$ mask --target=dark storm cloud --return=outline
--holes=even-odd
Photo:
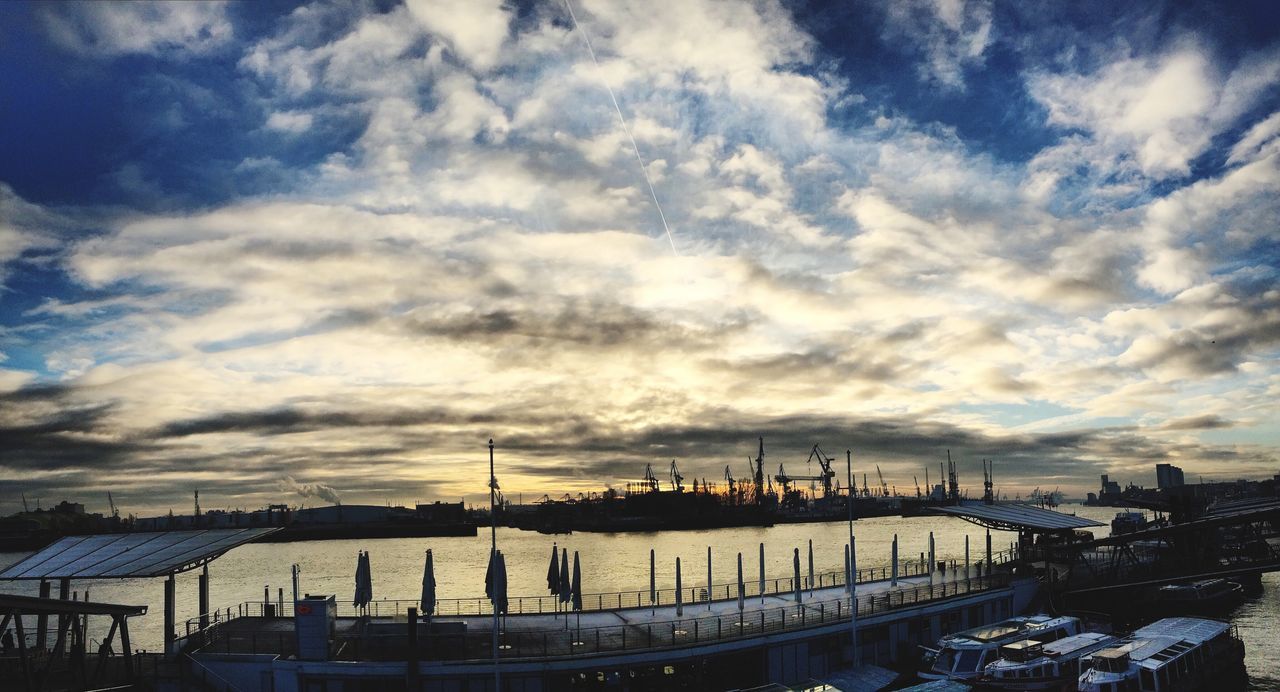
[[[459,315],[439,316],[416,314],[390,321],[393,329],[445,339],[482,348],[487,347],[505,349],[507,362],[523,362],[529,359],[531,351],[568,348],[604,352],[628,351],[642,353],[660,349],[664,352],[701,352],[712,348],[719,342],[745,330],[753,321],[748,315],[738,314],[724,322],[708,322],[700,316],[696,323],[684,324],[656,313],[617,303],[595,300],[587,301],[555,298],[552,306],[511,307]]]
[[[1216,298],[1221,301],[1230,301],[1231,307],[1225,308],[1209,305],[1202,308],[1206,323],[1182,329],[1157,340],[1136,359],[1134,365],[1145,368],[1163,368],[1188,376],[1205,376],[1236,372],[1240,364],[1280,344],[1280,292],[1270,290],[1259,295],[1231,295],[1225,291]]]
[[[231,412],[169,423],[151,433],[157,438],[177,438],[203,434],[246,433],[268,436],[311,432],[319,430],[350,428],[467,425],[489,423],[497,420],[497,413],[465,414],[441,408],[411,409],[309,411],[298,408],[276,408],[256,411]]]
[[[1163,424],[1161,428],[1167,430],[1193,430],[1222,429],[1234,427],[1236,422],[1223,418],[1216,414],[1207,414],[1205,415],[1176,419]]]
[[[0,395],[0,466],[30,470],[46,470],[82,467],[106,467],[146,450],[149,446],[115,434],[107,420],[117,406],[110,402],[87,404],[77,402],[74,388],[55,385],[22,389]]]

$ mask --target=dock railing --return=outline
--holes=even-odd
[[[749,608],[741,612],[735,609],[699,614],[694,608],[688,617],[646,622],[577,627],[573,613],[563,620],[564,628],[521,629],[519,619],[510,619],[499,634],[499,658],[505,660],[538,659],[688,647],[818,627],[849,621],[849,597],[821,598],[817,595],[801,603]],[[1007,573],[999,572],[988,575],[892,589],[857,597],[856,605],[859,618],[1006,587],[1011,579]],[[446,633],[419,632],[417,658],[423,661],[493,660],[492,631],[478,627]],[[236,627],[234,622],[207,632],[194,652],[231,654],[292,653],[292,637],[278,632]],[[334,660],[373,660],[400,661],[409,659],[407,621],[379,636],[357,635],[343,637],[336,643]]]
[[[676,602],[674,587],[655,590],[655,602],[649,602],[649,589],[583,594],[583,612],[589,612],[669,606]],[[210,627],[233,617],[293,617],[293,604],[287,600],[282,602],[247,601],[204,616]],[[358,610],[349,599],[337,601],[337,614],[341,617],[371,616],[378,617],[404,613],[407,608],[421,605],[417,599],[378,599],[371,602],[366,611]],[[462,617],[492,615],[492,603],[485,597],[439,599],[434,615],[440,617]],[[687,606],[737,599],[737,581],[708,586],[695,584],[682,589],[683,603]],[[554,595],[509,596],[509,615],[558,613],[567,609]],[[758,579],[744,579],[745,599],[791,594],[794,590],[791,576],[766,578],[762,595]],[[811,586],[806,572],[801,577],[805,591],[846,585],[844,570],[816,572]],[[863,584],[887,581],[891,576],[891,567],[884,566],[857,570],[856,583]],[[927,565],[917,560],[900,562],[899,579],[927,575]],[[948,568],[945,573],[934,571],[938,578],[950,580],[956,577],[954,570],[963,570],[963,564],[947,560]],[[992,565],[1004,565],[1014,558],[1008,550],[993,554]],[[186,637],[200,631],[200,616],[186,621]],[[974,566],[969,574],[976,576],[980,571]],[[974,565],[985,564],[985,559],[974,561]]]

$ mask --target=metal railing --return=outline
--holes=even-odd
[[[818,600],[806,600],[801,603],[679,618],[659,621],[591,627],[577,627],[571,614],[564,619],[565,629],[519,630],[509,627],[499,633],[498,658],[516,660],[678,648],[812,628],[849,621],[849,600],[847,596]],[[1007,573],[894,589],[856,598],[858,618],[1006,587],[1010,581]],[[476,628],[460,632],[418,634],[417,660],[493,660],[492,630]],[[271,632],[236,631],[232,626],[206,632],[206,639],[197,651],[213,653],[278,653],[287,656],[293,649],[292,636]],[[407,623],[391,635],[346,637],[336,642],[334,660],[409,660]]]
[[[648,589],[584,594],[582,612],[592,612],[675,605],[676,599],[675,588],[655,590],[655,600],[650,602]],[[210,627],[233,617],[293,617],[293,603],[250,601],[204,615]],[[358,609],[348,600],[337,601],[337,614],[341,617],[371,616],[376,617],[395,616],[421,604],[418,599],[381,599],[372,601],[365,610]],[[438,599],[434,615],[440,617],[468,617],[492,615],[492,603],[485,597],[455,599]],[[682,602],[687,606],[737,599],[737,581],[712,585],[692,585],[682,589]],[[508,598],[508,615],[561,613],[568,609],[556,596],[513,596]],[[758,578],[744,580],[745,598],[789,594],[794,591],[793,576],[766,578],[762,591]],[[847,585],[844,570],[816,572],[811,585],[806,571],[801,576],[803,591]],[[862,585],[891,579],[891,567],[885,566],[857,570],[855,582]],[[927,565],[917,560],[900,562],[899,579],[928,575]],[[992,565],[1003,565],[1015,558],[1011,551],[993,552]],[[186,621],[186,636],[199,632],[201,616]],[[941,578],[952,579],[956,569],[963,570],[963,565],[951,560],[946,574],[935,572]],[[974,564],[985,564],[985,559]]]

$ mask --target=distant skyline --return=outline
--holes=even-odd
[[[1083,497],[1102,475],[1154,487],[1157,462],[1182,466],[1188,481],[1270,477],[1280,468],[1280,12],[1273,3],[999,3],[968,0],[889,2],[572,1],[576,30],[564,2],[374,1],[334,3],[0,3],[0,515],[21,509],[20,494],[105,508],[108,489],[125,513],[188,511],[196,487],[206,508],[257,506],[333,493],[347,504],[486,497],[487,439],[495,438],[498,481],[513,500],[617,487],[677,460],[687,479],[744,475],[763,435],[768,469],[800,470],[813,443],[910,493],[951,452],[972,495],[981,489],[980,459],[994,459],[998,487],[1009,496],[1039,487]]]

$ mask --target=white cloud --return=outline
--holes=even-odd
[[[502,47],[508,36],[510,17],[502,0],[408,0],[408,8],[412,17],[428,30],[444,39],[454,54],[470,66],[482,71],[493,68],[499,61]]]
[[[311,128],[313,121],[312,113],[289,111],[278,111],[270,114],[265,124],[267,129],[294,134],[304,133]]]
[[[1087,132],[1099,146],[1093,150],[1093,160],[1084,161],[1105,171],[1124,170],[1123,160],[1131,158],[1144,176],[1159,179],[1188,176],[1190,163],[1207,149],[1215,136],[1233,124],[1280,76],[1280,58],[1248,60],[1226,75],[1199,46],[1187,45],[1156,56],[1119,58],[1090,74],[1032,73],[1027,85],[1033,97],[1048,109],[1048,123]]]
[[[50,37],[63,48],[86,55],[114,56],[134,53],[153,54],[174,52],[206,53],[227,44],[233,38],[233,27],[226,13],[226,2],[214,0],[207,2],[77,2],[53,3],[40,6],[39,11]]]
[[[887,42],[896,43],[904,37],[923,57],[918,69],[921,79],[949,89],[964,89],[964,69],[982,66],[985,60],[985,52],[993,40],[992,4],[987,0],[913,0],[885,3],[886,23],[884,32]]]

